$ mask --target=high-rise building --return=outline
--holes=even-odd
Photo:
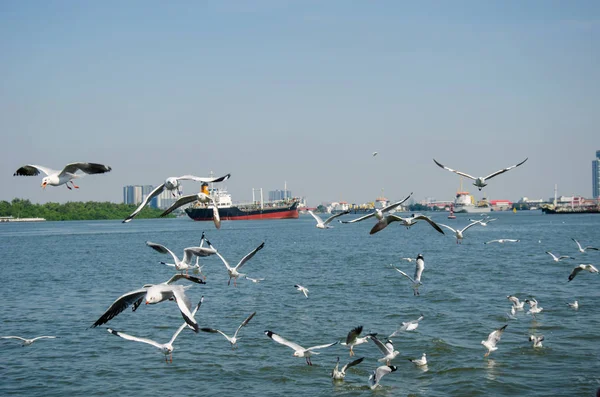
[[[600,150],[596,150],[596,159],[592,161],[592,196],[597,199],[600,198]]]
[[[152,191],[155,188],[151,185],[129,185],[123,187],[123,203],[128,204],[132,204],[136,205],[141,203]],[[155,197],[147,204],[153,208],[157,208],[157,197]]]

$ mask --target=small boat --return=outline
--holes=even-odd
[[[448,215],[448,219],[456,219],[456,216],[454,214],[454,208],[452,204],[450,207],[450,214]]]

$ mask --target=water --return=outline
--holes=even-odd
[[[599,264],[600,250],[579,254],[571,237],[586,245],[600,245],[600,215],[546,215],[535,212],[492,213],[499,221],[467,230],[462,246],[450,235],[442,236],[422,221],[408,230],[397,223],[370,237],[373,219],[319,231],[309,215],[296,220],[262,221],[225,221],[219,231],[209,222],[193,222],[188,219],[135,220],[129,224],[112,221],[88,221],[0,224],[0,274],[2,307],[0,335],[57,335],[59,339],[38,341],[27,348],[12,340],[0,340],[0,395],[59,396],[66,395],[233,395],[280,396],[289,393],[317,396],[401,395],[436,396],[593,395],[600,384],[600,287],[598,275],[580,273],[571,283],[566,280],[574,264],[585,263]],[[252,277],[265,277],[258,285],[242,279],[228,287],[226,269],[216,256],[204,259],[207,285],[194,285],[186,292],[195,305],[202,295],[206,298],[197,316],[200,326],[219,328],[230,335],[253,310],[258,314],[242,331],[235,351],[221,335],[184,331],[176,341],[172,364],[166,364],[162,352],[149,345],[127,341],[106,332],[105,326],[166,343],[183,320],[172,301],[125,311],[102,327],[88,329],[118,296],[147,284],[163,282],[172,275],[172,269],[157,262],[171,259],[146,247],[145,241],[160,242],[181,255],[184,247],[198,245],[202,230],[232,265],[265,240],[265,247],[242,269]],[[365,361],[350,370],[343,383],[333,384],[329,376],[338,356],[343,364],[350,360],[347,347],[337,345],[323,350],[308,367],[303,358],[292,357],[292,350],[269,339],[263,332],[268,329],[306,347],[342,340],[357,324],[384,337],[423,312],[425,317],[417,330],[394,337],[397,371],[384,377],[377,391],[369,390],[366,380],[382,355],[372,342],[358,346],[354,352]],[[415,265],[399,259],[423,253],[426,262],[420,296],[414,297],[409,282],[388,266],[391,262],[412,275]],[[518,311],[516,320],[507,320],[510,293],[522,298],[535,297],[544,311],[535,318]],[[496,352],[484,359],[485,349],[480,343],[491,331],[509,323]],[[463,228],[468,222],[468,215],[458,214],[456,220],[446,220],[446,214],[433,214],[434,220]],[[533,350],[527,335],[545,334],[544,348]],[[428,370],[419,369],[406,359],[419,357],[427,352]],[[554,262],[544,251],[575,256],[576,260]],[[495,238],[519,238],[520,243],[482,244]],[[308,300],[293,285],[303,284],[310,290]],[[577,299],[581,303],[578,312],[565,305]]]

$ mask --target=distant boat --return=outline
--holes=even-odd
[[[450,214],[448,215],[448,219],[456,219],[456,216],[454,214],[454,208],[452,204],[450,207]]]

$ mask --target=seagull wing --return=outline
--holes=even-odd
[[[555,256],[555,255],[548,251],[545,252],[550,255],[554,260],[558,260],[560,259]],[[561,257],[562,259],[562,256]]]
[[[463,172],[455,170],[445,166],[433,159],[434,162],[440,167],[447,170],[457,174],[468,178],[474,180],[478,179],[476,178]]]
[[[414,279],[416,282],[420,282],[423,270],[424,270],[424,261],[420,260],[417,260],[416,263],[414,277]]]
[[[160,244],[151,242],[150,241],[146,241],[146,245],[158,252],[165,254],[170,254],[173,258],[176,264],[180,262],[178,257],[171,250],[164,246]]]
[[[427,222],[436,230],[442,234],[445,234],[443,230],[433,221],[428,217],[424,215],[419,215],[413,218],[416,220],[423,220]]]
[[[152,199],[160,194],[161,194],[165,187],[165,186],[164,182],[162,184],[158,186],[149,193],[144,199],[141,204],[137,207],[137,209],[121,222],[125,223],[130,222]]]
[[[173,335],[169,343],[170,344],[172,345],[178,336],[186,327],[190,327],[188,323],[184,322]],[[202,303],[203,303],[204,296],[202,296],[200,300],[192,312],[192,316],[195,316],[197,312],[200,308]]]
[[[196,332],[198,332],[198,325],[194,317],[190,311],[190,302],[186,295],[185,295],[183,287],[179,286],[171,287],[173,294],[177,304],[186,323],[190,325],[194,330]]]
[[[386,355],[390,354],[393,350],[393,345],[392,345],[392,349],[391,351],[388,347],[388,344],[391,344],[389,341],[385,344],[379,340],[376,336],[372,335],[371,338],[374,342],[377,347],[379,348],[382,353]]]
[[[576,239],[572,238],[572,239],[577,245],[580,251],[583,249],[581,245]]]
[[[352,223],[359,222],[366,219],[370,218],[374,216],[375,216],[376,211],[358,218],[348,221],[340,221],[340,223]]]
[[[62,176],[68,174],[73,174],[77,172],[77,171],[81,171],[87,174],[96,174],[109,172],[112,168],[103,164],[82,162],[77,162],[75,163],[71,163],[66,165],[62,170],[58,176]]]
[[[349,345],[355,342],[358,337],[361,333],[363,329],[362,325],[354,328],[347,334],[346,340],[346,344]]]
[[[453,228],[447,225],[439,223],[439,224],[437,225],[442,226],[450,230],[454,233],[456,233],[456,230]]]
[[[17,169],[13,176],[37,176],[41,172],[47,175],[58,174],[58,171],[45,167],[36,165],[32,165],[28,164]]]
[[[386,212],[396,208],[405,202],[412,196],[413,192],[411,192],[407,197],[402,200],[399,201],[391,204],[381,209],[381,211],[385,213]]]
[[[508,325],[504,325],[504,326],[490,333],[486,342],[492,346],[494,346],[500,341],[502,334],[507,326]]]
[[[235,268],[236,270],[239,269],[249,260],[260,250],[263,248],[265,243],[263,241],[261,244],[252,251],[243,257],[236,266]]]
[[[468,225],[461,230],[462,233],[463,231],[463,233],[469,228],[476,224],[477,224],[481,223],[478,221],[474,221],[476,222],[473,222]]]
[[[184,205],[198,200],[198,194],[194,194],[190,195],[182,196],[177,200],[166,210],[162,213],[161,212],[160,217],[166,216],[176,209]]]
[[[316,220],[318,224],[323,223],[324,225],[324,223],[320,217],[312,212],[310,209],[309,211],[308,211],[310,215],[312,215],[315,220]]]
[[[324,221],[323,224],[326,225],[328,224],[336,218],[344,215],[350,213],[350,210],[347,210],[342,212],[331,216]],[[313,215],[314,217],[314,214]]]
[[[227,270],[231,270],[233,269],[221,254],[217,251],[215,254],[220,258],[226,267]],[[208,243],[211,248],[212,246],[209,241]]]
[[[110,327],[106,330],[114,335],[115,335],[127,340],[139,342],[149,344],[158,348],[161,349],[165,346],[164,345],[150,339],[138,337],[133,336],[128,334],[113,330]]]
[[[41,339],[53,339],[57,337],[55,336],[40,336],[33,338],[32,341],[35,341]]]
[[[326,348],[335,345],[339,342],[337,341],[332,343],[322,345],[312,346],[305,350],[310,351]]]
[[[220,330],[213,328],[203,327],[205,328],[200,328],[201,331],[209,333],[219,333],[229,341],[231,341],[231,338],[223,332]]]
[[[348,363],[342,367],[341,372],[344,373],[345,373],[346,370],[351,367],[359,364],[364,360],[364,356],[353,361]]]
[[[5,339],[16,339],[20,340],[24,342],[28,340],[27,339],[19,336],[4,336],[0,337],[0,338]]]
[[[91,327],[92,328],[106,323],[119,314],[132,304],[133,304],[139,300],[143,299],[147,291],[147,288],[143,288],[126,293],[118,298],[113,303],[105,312]]]
[[[485,177],[484,179],[489,179],[493,178],[493,177],[508,171],[521,165],[527,161],[528,159],[527,157],[526,159],[519,163],[515,165],[499,170]]]
[[[404,272],[394,267],[394,269],[407,278],[413,283],[415,284],[417,283],[414,279]]]
[[[249,322],[256,314],[256,312],[253,312],[239,325],[233,337],[236,338],[238,333],[242,327],[246,326]]]
[[[209,183],[216,182],[221,182],[226,180],[230,178],[230,174],[226,174],[225,176],[215,178],[211,178],[201,177],[190,175],[184,175],[176,178],[176,179],[181,180],[193,180],[193,181]]]
[[[267,330],[265,333],[267,336],[276,342],[283,345],[287,346],[296,351],[302,351],[306,350],[301,346],[293,342],[287,340],[279,335]]]
[[[171,284],[183,278],[195,283],[201,284],[205,284],[205,282],[201,279],[196,277],[178,273],[174,275],[168,280],[163,284]]]
[[[194,247],[188,247],[184,249],[184,255],[183,262],[188,264],[191,263],[192,258],[193,256],[202,257],[210,256],[211,255],[216,254],[216,250],[210,248]]]
[[[579,272],[583,270],[583,269],[580,264],[579,266],[574,267],[568,278],[568,281],[571,281]]]

